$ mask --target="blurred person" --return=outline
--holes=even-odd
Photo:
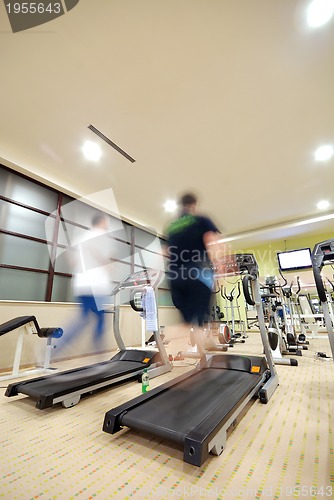
[[[78,240],[72,244],[69,254],[69,259],[73,269],[73,294],[80,306],[80,311],[78,320],[68,328],[64,330],[63,340],[57,346],[58,353],[64,348],[66,344],[71,343],[75,340],[80,332],[86,327],[88,321],[92,316],[95,321],[93,339],[96,350],[102,350],[103,336],[105,329],[105,306],[108,302],[111,293],[110,270],[111,261],[110,256],[110,239],[106,237],[109,230],[108,218],[103,214],[96,214],[92,220],[92,228],[86,231],[84,235]]]
[[[214,222],[208,217],[197,214],[197,197],[191,193],[185,193],[179,201],[180,209],[179,216],[168,225],[166,232],[169,262],[168,267],[168,274],[173,304],[180,311],[186,328],[197,326],[202,327],[209,311],[210,299],[214,284],[214,267],[219,266],[219,260],[222,255],[223,249],[218,244],[218,236],[220,232]]]

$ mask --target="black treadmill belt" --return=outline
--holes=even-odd
[[[196,427],[211,414],[219,409],[222,420],[227,417],[233,408],[249,394],[259,381],[260,375],[228,370],[210,368],[203,370],[149,399],[142,404],[126,412],[121,418],[121,425],[152,434],[176,442],[182,443],[186,435]]]
[[[70,392],[97,384],[106,380],[111,380],[130,373],[140,371],[142,365],[137,362],[121,360],[123,361],[113,361],[80,368],[62,373],[39,379],[31,380],[27,383],[23,382],[21,384],[17,384],[19,388],[19,392],[38,399],[41,397],[57,394],[62,395]]]

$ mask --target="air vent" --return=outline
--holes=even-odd
[[[134,159],[128,154],[113,142],[106,136],[100,131],[95,127],[93,125],[89,125],[88,128],[94,133],[107,143],[109,145],[112,147],[119,153],[127,159],[132,163],[133,163],[137,160]]]

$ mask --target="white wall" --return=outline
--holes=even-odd
[[[75,321],[78,314],[78,305],[70,303],[20,302],[11,301],[0,301],[0,324],[17,317],[34,315],[40,327],[60,327],[64,329]],[[121,306],[120,315],[120,328],[125,344],[129,346],[138,346],[141,342],[141,319],[139,314],[133,312],[130,306]],[[92,323],[88,323],[86,328],[82,331],[75,342],[71,343],[57,356],[57,349],[52,350],[52,360],[83,356],[95,353],[95,349],[92,339]],[[40,338],[36,335],[25,335],[24,340],[21,361],[21,366],[35,365],[43,362],[46,343],[46,339]],[[0,371],[11,370],[18,336],[18,329],[0,336]],[[174,308],[162,306],[159,310],[159,324],[166,326],[174,325],[180,322],[178,311]],[[109,313],[106,317],[107,322],[104,351],[110,351],[117,348],[113,333],[113,315]],[[52,343],[57,346],[57,338]]]

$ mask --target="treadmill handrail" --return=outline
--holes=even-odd
[[[116,286],[111,293],[112,297],[116,294],[125,289],[142,288],[146,286],[151,286],[155,289],[159,286],[163,274],[161,270],[149,269],[143,269],[143,271],[139,271],[128,275],[119,283]],[[136,279],[137,275],[139,278],[139,284]],[[145,278],[144,279],[140,276],[144,274]]]
[[[133,310],[137,312],[143,312],[143,307],[137,306],[136,302],[135,301],[135,295],[138,293],[142,292],[143,289],[141,288],[135,288],[131,290],[130,300],[130,304]]]
[[[321,274],[321,270],[325,262],[334,260],[334,239],[329,239],[316,244],[313,249],[311,258],[314,277],[317,290],[319,297],[321,302],[327,302],[326,291],[322,279]]]
[[[253,306],[255,305],[255,301],[252,296],[249,289],[249,285],[250,281],[254,281],[255,279],[255,277],[251,275],[245,275],[243,278],[242,282],[243,286],[243,291],[246,302],[250,305]]]
[[[333,360],[334,362],[334,339],[333,322],[330,315],[328,301],[326,291],[321,274],[321,270],[325,261],[334,261],[334,239],[330,239],[316,244],[312,253],[312,264],[313,272],[318,294],[322,305],[326,328],[332,353]]]

